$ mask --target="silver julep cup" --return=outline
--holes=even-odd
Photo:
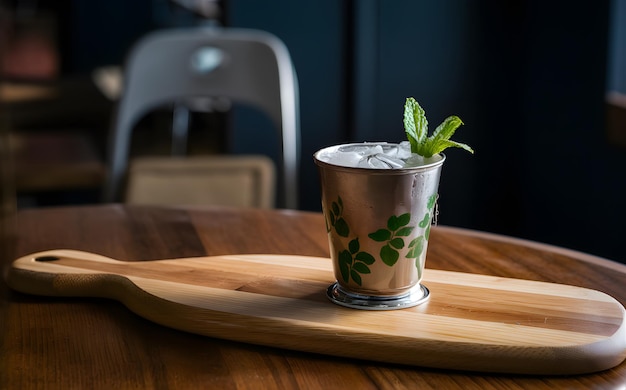
[[[429,164],[416,167],[392,169],[354,168],[331,164],[319,158],[330,149],[325,147],[314,154],[314,160],[318,168],[321,182],[322,208],[329,240],[330,253],[336,282],[328,288],[327,295],[333,302],[348,307],[372,310],[385,310],[409,307],[425,302],[429,295],[428,289],[420,283],[424,268],[431,223],[435,210],[440,175],[445,155],[436,156]],[[339,146],[357,146],[363,144],[347,144]]]

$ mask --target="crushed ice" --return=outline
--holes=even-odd
[[[341,166],[380,169],[393,169],[415,167],[430,163],[437,160],[432,158],[426,159],[419,155],[411,153],[409,141],[404,141],[398,144],[388,143],[369,143],[342,145],[325,149],[325,150],[317,156],[322,161],[332,164]]]

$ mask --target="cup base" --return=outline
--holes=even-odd
[[[334,303],[345,307],[364,310],[391,310],[402,309],[416,306],[425,302],[429,299],[429,290],[424,285],[419,284],[408,292],[398,296],[374,296],[358,294],[349,292],[344,289],[336,282],[329,286],[326,293],[328,298]]]

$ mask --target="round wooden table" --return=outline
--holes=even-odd
[[[63,388],[221,388],[295,388],[318,389],[347,388],[362,389],[385,388],[478,388],[624,388],[626,384],[626,363],[599,373],[574,376],[534,376],[491,374],[422,368],[327,356],[221,340],[178,331],[155,324],[138,316],[116,301],[97,298],[61,298],[29,295],[11,291],[3,281],[0,288],[0,389]],[[320,213],[290,211],[216,208],[171,208],[140,206],[103,205],[25,210],[18,212],[15,234],[9,242],[14,258],[41,251],[62,248],[86,251],[125,261],[136,261],[213,255],[270,253],[329,257],[324,219]],[[626,302],[626,265],[556,247],[479,232],[439,226],[433,229],[428,250],[427,268],[567,284],[599,290],[616,298],[623,306]],[[6,259],[2,267],[6,270],[10,264]]]

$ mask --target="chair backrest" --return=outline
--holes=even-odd
[[[236,207],[273,208],[275,197],[275,177],[274,164],[269,157],[260,155],[249,155],[245,156],[219,156],[167,157],[136,157],[130,162],[128,180],[125,193],[125,202],[131,204],[165,204],[188,205],[208,204]]]
[[[268,116],[278,130],[282,144],[282,160],[283,208],[298,208],[298,173],[300,161],[299,104],[297,77],[286,46],[276,37],[266,32],[256,30],[209,27],[198,28],[166,30],[154,32],[141,39],[131,50],[124,71],[124,89],[113,124],[109,149],[109,174],[105,188],[104,200],[110,202],[119,200],[128,165],[130,140],[133,128],[144,115],[158,107],[171,103],[180,103],[190,99],[208,97],[225,98],[257,108]]]

